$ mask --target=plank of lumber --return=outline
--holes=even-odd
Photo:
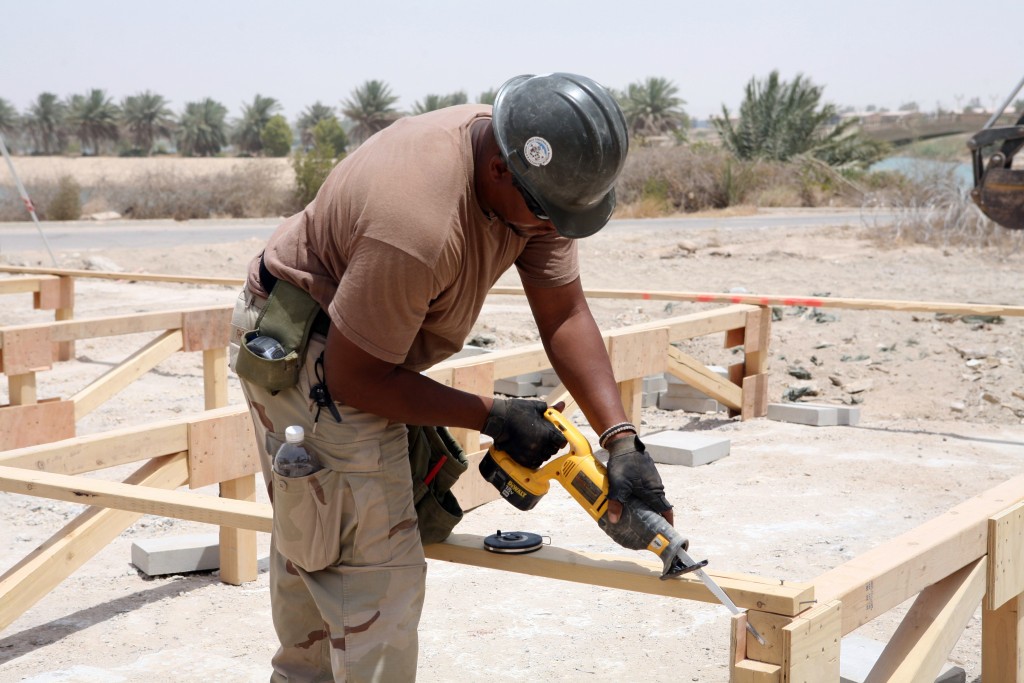
[[[20,332],[20,331],[41,329],[47,330],[51,341],[62,342],[101,337],[148,332],[160,332],[171,329],[181,329],[183,314],[191,312],[220,311],[231,311],[229,306],[218,306],[132,314],[84,319],[65,320],[41,324],[35,324],[6,327],[2,329],[5,334],[9,331]],[[0,346],[2,346],[2,337],[0,337]]]
[[[6,627],[103,548],[140,517],[141,513],[90,507],[0,577],[0,631]],[[151,460],[125,480],[125,484],[172,489],[185,484],[188,477],[186,455],[181,453]]]
[[[741,388],[712,371],[698,360],[674,347],[669,346],[667,351],[668,359],[667,370],[676,377],[731,408],[740,409],[743,401]]]
[[[6,294],[27,293],[34,293],[40,291],[40,281],[44,279],[49,280],[57,279],[52,276],[44,276],[42,277],[16,277],[0,279],[0,295]]]
[[[71,398],[75,405],[75,422],[80,420],[140,377],[177,352],[182,349],[182,334],[180,330],[168,330],[151,341],[81,390]]]
[[[712,292],[686,292],[598,289],[586,289],[584,293],[589,298],[607,298],[682,301],[688,301],[701,303],[742,304],[761,306],[797,306],[821,308],[839,308],[865,310],[885,310],[907,312],[927,312],[969,315],[991,315],[1024,316],[1024,307],[1003,305],[948,302],[930,302],[827,297],[808,297],[803,295],[743,294]],[[521,294],[523,290],[513,287],[494,287],[490,292],[497,294]]]
[[[167,282],[189,284],[199,284],[241,287],[245,281],[241,278],[211,277],[164,274],[131,273],[102,271],[94,271],[78,269],[56,269],[36,267],[6,266],[0,266],[0,272],[38,274],[49,274],[72,277],[134,281]]]
[[[23,469],[0,466],[0,490],[15,493],[102,507],[112,508],[243,529],[271,532],[271,509],[269,505],[178,491],[166,491],[82,477],[29,471]]]
[[[686,575],[667,581],[660,580],[661,563],[643,560],[578,552],[546,545],[539,550],[525,555],[495,554],[484,549],[483,537],[469,534],[452,534],[445,542],[424,547],[428,558],[476,566],[671,597],[714,603],[718,602],[699,579]],[[757,608],[783,614],[795,615],[807,608],[814,599],[812,588],[806,584],[792,583],[746,575],[708,571],[740,608]]]
[[[245,406],[230,406],[192,415],[78,437],[57,442],[15,449],[0,454],[0,465],[69,475],[82,473],[163,455],[185,451],[189,448],[189,424],[200,421],[226,419],[248,412]]]
[[[925,681],[935,680],[953,647],[959,639],[985,593],[986,571],[987,561],[984,557],[922,591],[885,647],[864,683],[883,683],[887,681]]]
[[[931,585],[987,554],[988,519],[1024,498],[1024,476],[1018,476],[956,506],[945,513],[821,575],[812,581],[819,601],[842,600],[842,631],[844,635],[891,609]]]
[[[0,466],[0,490],[9,492],[170,517],[270,533],[272,516],[270,505],[175,491],[165,491],[119,483]],[[667,582],[660,579],[661,567],[659,563],[580,553],[548,546],[528,555],[512,556],[485,551],[481,536],[453,534],[446,542],[425,546],[426,556],[435,559],[666,596],[716,603],[716,599],[698,579],[684,576]],[[784,614],[797,614],[814,600],[812,586],[744,575],[709,572],[739,607],[754,607]]]

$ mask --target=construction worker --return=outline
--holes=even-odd
[[[613,186],[627,155],[628,139],[623,113],[606,89],[585,76],[555,73],[512,78],[501,87],[493,105],[462,105],[402,119],[369,139],[334,168],[312,203],[280,225],[252,265],[233,318],[232,362],[259,329],[268,298],[284,281],[322,308],[311,327],[296,385],[271,389],[243,376],[242,385],[254,419],[275,519],[270,558],[271,605],[280,647],[274,657],[272,681],[407,681],[415,679],[418,623],[424,597],[426,565],[412,500],[406,424],[480,429],[520,463],[536,468],[566,443],[560,432],[543,418],[544,402],[476,395],[442,385],[419,373],[461,349],[492,285],[515,264],[551,364],[610,452],[611,517],[617,521],[622,501],[635,494],[671,522],[672,512],[656,469],[627,420],[602,338],[582,292],[575,239],[592,235],[606,225],[615,205]],[[304,426],[307,448],[317,456],[325,469],[293,481],[272,472],[271,460],[290,424]]]

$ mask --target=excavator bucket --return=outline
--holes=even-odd
[[[1024,115],[1015,126],[984,129],[967,141],[972,153],[975,186],[971,193],[971,197],[984,214],[995,222],[1009,229],[1024,230],[1024,169],[1013,169],[1014,157],[1024,145]],[[998,149],[985,159],[986,149],[999,144]]]

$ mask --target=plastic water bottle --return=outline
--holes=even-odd
[[[281,343],[269,336],[260,335],[253,338],[246,343],[246,347],[256,355],[265,359],[274,360],[285,357],[287,354]]]
[[[304,435],[304,429],[300,426],[288,426],[285,433],[286,442],[282,444],[274,458],[273,465],[275,471],[282,476],[291,477],[304,477],[322,469],[322,465],[314,454],[310,453],[303,445]]]

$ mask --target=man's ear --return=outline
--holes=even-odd
[[[496,153],[491,158],[488,165],[488,173],[492,180],[499,181],[503,179],[510,172],[507,165],[501,155]]]

